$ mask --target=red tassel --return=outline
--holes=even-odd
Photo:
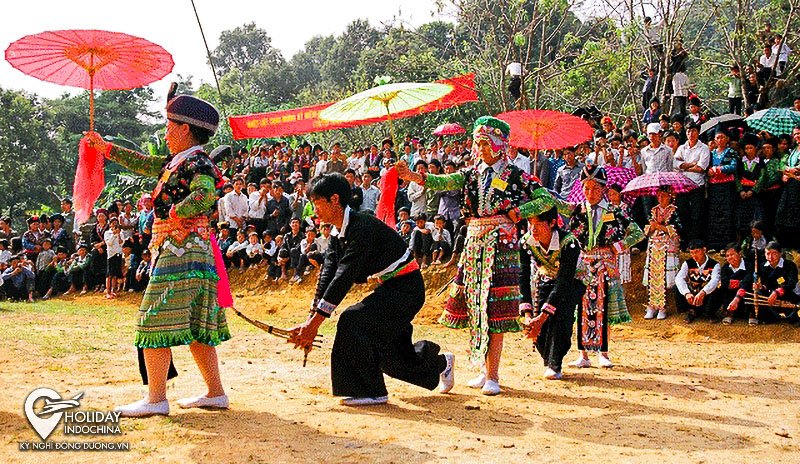
[[[94,204],[99,197],[105,187],[104,170],[104,157],[103,153],[89,146],[87,137],[83,137],[80,141],[79,146],[79,158],[73,188],[73,200],[76,214],[75,219],[77,224],[85,223],[91,215]]]
[[[397,193],[398,183],[399,183],[396,168],[392,167],[383,175],[380,181],[380,188],[381,192],[376,210],[376,216],[393,229],[396,225],[395,216],[395,202]]]

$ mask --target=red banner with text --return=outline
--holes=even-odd
[[[319,119],[318,116],[321,111],[335,103],[330,103],[274,112],[237,116],[232,116],[228,118],[234,139],[238,140],[249,138],[272,138],[344,128],[375,123],[387,120],[385,117],[346,122],[332,122]],[[450,79],[440,80],[435,82],[452,85],[453,89],[449,94],[435,101],[419,107],[392,115],[392,119],[399,119],[439,110],[469,102],[477,101],[477,97],[474,87],[474,74],[470,73]]]

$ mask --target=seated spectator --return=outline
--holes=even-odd
[[[453,252],[449,261],[444,266],[450,266],[458,264],[459,261],[464,248],[466,238],[467,230],[467,225],[462,225],[458,230],[458,232],[453,243]]]
[[[68,267],[67,271],[69,275],[70,283],[70,287],[66,294],[76,291],[79,287],[82,289],[80,293],[82,295],[87,293],[89,289],[94,283],[93,276],[91,270],[91,264],[92,258],[89,252],[89,244],[83,243],[78,246],[76,255],[68,263]]]
[[[236,237],[236,241],[231,244],[228,248],[226,254],[232,266],[237,266],[240,270],[244,268],[247,260],[247,252],[246,250],[248,243],[245,230],[238,230]]]
[[[8,239],[2,238],[4,239],[0,239],[0,263],[8,264],[11,258],[12,254],[9,249],[10,245]]]
[[[796,309],[771,306],[779,302],[786,302],[794,304],[800,303],[800,297],[795,292],[798,282],[798,273],[797,266],[790,260],[783,257],[781,245],[777,242],[773,241],[767,244],[765,254],[766,259],[764,263],[759,265],[756,282],[754,288],[758,294],[768,298],[767,305],[760,306],[759,321],[768,322],[773,322],[783,318],[787,319],[796,326],[800,326]]]
[[[36,283],[35,288],[39,295],[45,294],[49,286],[55,272],[53,265],[56,256],[55,252],[52,248],[52,240],[48,237],[42,241],[42,248],[36,258],[35,274]]]
[[[16,255],[11,258],[8,268],[2,273],[1,277],[3,281],[3,290],[7,297],[12,300],[24,300],[27,298],[27,302],[33,302],[33,295],[35,287],[35,274],[31,269],[30,262],[25,259],[23,255]]]
[[[408,244],[410,250],[410,243],[412,236],[412,231],[415,225],[414,221],[410,220],[407,220],[402,222],[398,223],[399,230],[398,232],[403,240]]]
[[[431,234],[432,243],[431,244],[431,252],[433,263],[439,265],[444,261],[448,260],[452,251],[452,242],[450,232],[446,229],[444,216],[440,215],[436,215],[434,218],[434,227]]]
[[[266,256],[268,256],[268,268],[264,280],[268,280],[271,278],[277,281],[280,279],[282,266],[279,261],[279,253],[283,246],[283,235],[278,235],[274,237],[274,253],[269,254],[270,249],[266,249]]]
[[[415,256],[420,268],[426,268],[431,260],[432,233],[433,227],[433,223],[427,222],[427,217],[424,213],[420,213],[415,219],[416,226],[413,230],[409,246]]]
[[[56,254],[50,266],[52,269],[52,277],[42,300],[46,300],[50,298],[66,291],[69,286],[69,282],[66,265],[67,263],[67,249],[63,247],[59,247],[56,252]]]
[[[691,324],[699,315],[705,315],[710,318],[715,318],[715,313],[720,304],[720,292],[716,292],[720,281],[720,264],[709,257],[706,252],[706,245],[700,240],[694,240],[689,243],[689,250],[691,258],[683,263],[675,278],[675,300],[678,313],[687,313],[685,321]]]
[[[747,317],[750,325],[755,326],[758,322],[754,315],[752,305],[744,304],[745,292],[752,292],[753,276],[753,270],[743,257],[741,246],[732,241],[726,248],[725,252],[726,264],[721,268],[720,287],[722,308],[727,312],[721,323],[728,325],[731,324],[736,316]]]
[[[322,224],[320,228],[321,234],[316,237],[315,241],[317,245],[317,251],[321,254],[323,259],[324,259],[327,254],[328,248],[330,244],[331,234],[330,236],[331,228],[331,224]]]
[[[151,254],[148,249],[144,249],[141,254],[141,260],[135,271],[135,278],[132,287],[134,291],[139,292],[145,290],[149,282],[151,266]]]
[[[753,220],[750,224],[749,235],[745,237],[741,244],[741,252],[752,268],[756,261],[761,262],[765,259],[765,253],[766,245],[773,240],[771,236],[765,234],[765,224],[760,220]]]
[[[59,214],[54,214],[51,218],[52,229],[51,234],[53,248],[65,247],[69,253],[73,253],[75,251],[75,247],[73,233],[63,228],[64,222],[65,220],[63,215]]]
[[[398,214],[396,226],[396,230],[399,232],[403,223],[410,220],[410,209],[406,207],[402,207],[398,209]],[[413,225],[413,220],[412,223]]]
[[[246,250],[245,267],[249,267],[251,270],[256,268],[262,263],[264,248],[260,241],[260,237],[256,231],[253,231],[248,234],[248,243],[245,250]]]
[[[308,228],[305,232],[306,238],[300,243],[300,259],[297,271],[292,281],[299,282],[303,281],[301,276],[310,274],[312,266],[318,273],[323,262],[324,258],[319,251],[316,239],[316,230],[313,228]]]

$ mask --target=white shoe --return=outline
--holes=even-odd
[[[340,404],[350,406],[375,405],[386,404],[388,401],[388,395],[384,396],[378,397],[365,397],[361,398],[353,397],[345,397],[340,400]]]
[[[498,382],[496,381],[487,379],[484,384],[481,391],[482,395],[492,396],[496,395],[502,392]]]
[[[118,412],[123,417],[139,417],[155,415],[169,415],[169,404],[167,400],[156,403],[151,403],[146,399],[145,399],[126,405],[115,407],[113,412]]]
[[[440,374],[440,382],[439,393],[447,393],[451,391],[454,385],[454,353],[443,353],[443,354],[447,362],[447,365],[444,371]]]
[[[647,308],[644,318],[644,319],[649,320],[654,319],[656,314],[656,312],[655,310],[651,308]]]
[[[661,309],[658,311],[657,320],[663,320],[667,318],[667,310],[665,309]]]
[[[583,368],[590,368],[591,366],[591,361],[587,358],[586,358],[581,357],[576,360],[568,364],[570,367]]]
[[[229,409],[229,400],[228,395],[224,394],[216,397],[209,397],[206,395],[181,399],[177,403],[180,408],[206,408]]]
[[[612,368],[614,365],[609,359],[608,357],[599,354],[598,359],[598,363],[601,368]]]
[[[562,374],[561,372],[557,372],[550,368],[547,368],[544,373],[544,378],[548,380],[558,380],[562,379]]]
[[[485,374],[481,374],[476,377],[468,382],[467,381],[467,386],[471,388],[482,388],[486,382],[486,378]]]

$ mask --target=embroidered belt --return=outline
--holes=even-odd
[[[505,229],[506,234],[513,234],[513,230],[514,224],[507,215],[495,215],[495,216],[476,218],[471,218],[468,223],[467,236],[482,237],[488,233],[496,229]]]
[[[749,186],[751,187],[756,185],[756,181],[750,180],[751,179],[742,178],[740,181],[742,185]]]
[[[205,216],[196,216],[191,218],[179,218],[157,219],[154,222],[152,228],[152,238],[149,247],[154,256],[168,238],[180,246],[189,235],[196,232],[203,240],[210,240],[209,219]]]
[[[416,260],[412,259],[409,263],[399,267],[393,271],[389,272],[378,277],[378,281],[382,283],[392,278],[397,277],[408,274],[414,271],[420,269]]]
[[[732,175],[722,175],[724,176],[711,177],[709,180],[710,183],[719,184],[717,183],[722,183],[731,182],[735,180],[735,177]]]

